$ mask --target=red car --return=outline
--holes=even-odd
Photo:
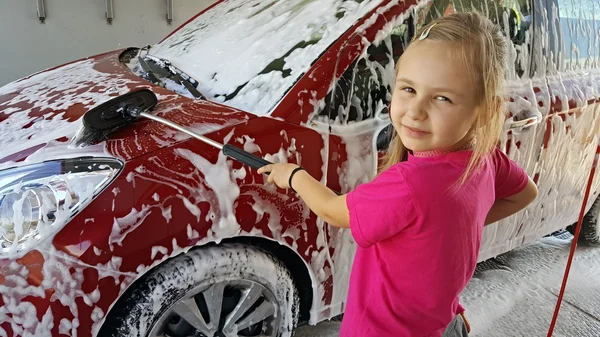
[[[159,102],[150,113],[166,118],[220,143],[230,143],[267,160],[294,162],[341,194],[375,177],[378,157],[387,146],[390,125],[387,107],[394,83],[394,66],[417,28],[440,15],[478,7],[503,28],[512,43],[512,63],[508,65],[507,104],[510,111],[500,148],[527,170],[538,185],[540,197],[523,212],[485,228],[480,262],[575,223],[598,140],[600,68],[593,34],[600,26],[598,6],[584,1],[576,8],[567,0],[460,1],[319,0],[253,1],[220,1],[199,14],[156,45],[110,52],[37,73],[0,88],[0,336],[290,336],[299,322],[315,323],[342,314],[355,247],[350,231],[329,226],[309,210],[293,191],[265,184],[265,176],[225,156],[221,151],[174,129],[150,120],[140,120],[94,144],[77,146],[74,141],[81,132],[83,115],[89,110],[118,96],[146,87],[156,94]],[[588,241],[599,242],[596,214],[600,208],[597,200],[583,225]],[[600,189],[600,179],[595,180],[589,210]]]

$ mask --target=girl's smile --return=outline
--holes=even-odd
[[[402,125],[401,132],[404,132],[408,137],[415,138],[423,138],[428,136],[432,133],[424,131],[420,129],[410,127],[403,124]]]

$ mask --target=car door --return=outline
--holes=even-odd
[[[541,162],[541,154],[547,127],[546,121],[550,113],[550,98],[544,74],[539,72],[541,60],[546,59],[539,56],[548,54],[549,44],[541,38],[548,38],[549,23],[544,0],[510,0],[496,6],[494,11],[488,11],[488,18],[500,24],[506,37],[510,40],[505,88],[506,99],[505,104],[508,114],[498,147],[525,170],[542,191],[551,183],[542,179]],[[544,207],[546,196],[541,193],[539,197],[523,211],[484,228],[481,248],[478,260],[482,261],[513,249],[539,238],[549,233],[544,226],[548,212]],[[497,0],[486,0],[491,3]]]
[[[555,30],[547,41],[552,56],[538,66],[540,74],[546,74],[550,99],[550,112],[546,122],[547,126],[543,147],[539,181],[540,195],[543,199],[544,217],[541,229],[546,233],[562,228],[577,221],[598,141],[598,134],[600,126],[600,106],[599,95],[600,71],[598,43],[600,24],[600,4],[595,0],[546,0],[546,11],[550,28]],[[600,174],[597,173],[587,207],[588,211],[598,194],[600,187]]]
[[[377,143],[378,135],[382,134],[379,144],[385,147],[386,128],[389,124],[388,107],[395,77],[395,63],[401,54],[404,47],[408,29],[401,15],[409,10],[415,1],[406,1],[386,8],[376,14],[367,29],[360,29],[346,40],[336,56],[334,83],[308,124],[312,127],[328,134],[327,186],[342,193],[347,193],[360,184],[372,180],[376,174],[380,152]],[[348,289],[349,277],[356,247],[350,230],[329,226],[325,226],[333,264],[331,271],[333,286],[329,316],[334,316],[343,311]]]

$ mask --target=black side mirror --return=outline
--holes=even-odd
[[[380,131],[380,132],[377,136],[376,144],[378,152],[379,151],[386,151],[389,146],[394,129],[393,128],[392,124],[390,124]]]

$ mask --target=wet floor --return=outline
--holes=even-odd
[[[573,236],[567,234],[560,237],[548,237],[483,263],[478,266],[475,276],[461,296],[461,301],[467,310],[467,314],[472,326],[471,336],[501,337],[546,336],[553,314]],[[553,336],[576,337],[600,337],[600,247],[592,247],[582,244],[578,247],[572,267],[567,289]],[[316,326],[306,326],[298,328],[297,337],[338,337],[339,322],[324,322]]]

